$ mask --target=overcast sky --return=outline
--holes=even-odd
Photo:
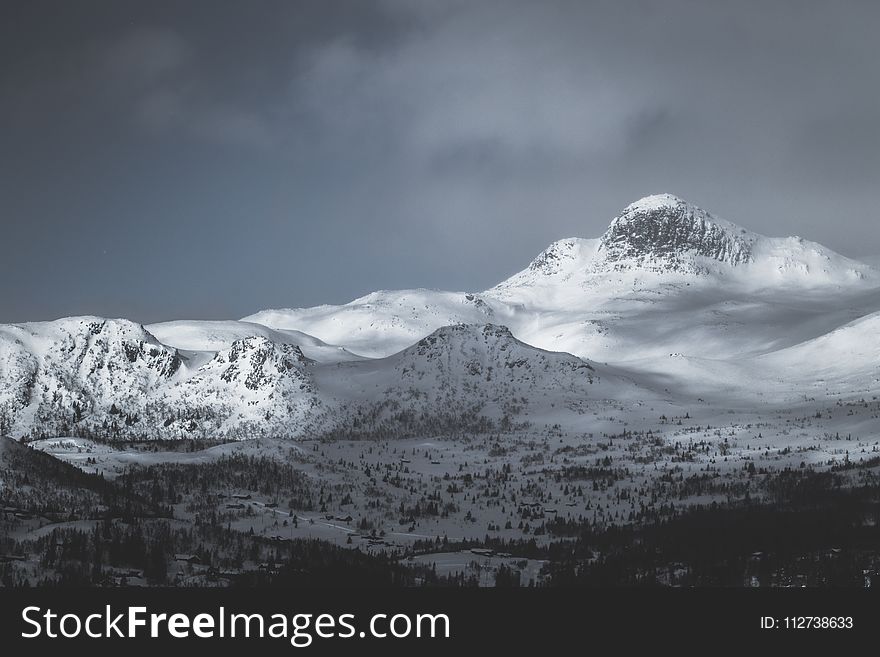
[[[880,2],[548,1],[308,1],[3,0],[0,15],[0,322],[46,319],[75,314],[124,316],[144,322],[175,318],[236,318],[264,308],[342,303],[375,289],[410,287],[482,290],[522,268],[551,241],[567,236],[597,237],[621,208],[641,196],[668,190],[747,228],[771,235],[799,234],[850,256],[880,254],[880,38]]]

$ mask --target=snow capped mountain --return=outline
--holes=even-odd
[[[315,362],[305,357],[299,346],[287,343],[275,343],[263,336],[250,336],[233,342],[228,349],[216,352],[211,360],[201,365],[190,375],[177,381],[171,388],[151,391],[151,399],[167,413],[163,425],[167,431],[198,432],[215,432],[220,435],[262,435],[270,430],[276,435],[298,435],[320,404],[312,379],[311,368]]]
[[[281,330],[299,330],[371,358],[391,355],[447,324],[503,323],[520,340],[546,350],[563,351],[594,360],[620,362],[677,353],[710,358],[747,357],[814,338],[872,309],[880,310],[876,293],[880,286],[880,274],[875,268],[839,255],[819,245],[799,238],[770,238],[751,232],[671,195],[663,194],[644,198],[625,208],[598,239],[567,238],[552,243],[525,269],[483,293],[443,292],[428,290],[379,291],[340,306],[263,311],[244,319]]]
[[[758,236],[726,221],[714,217],[707,212],[670,194],[661,194],[644,198],[628,206],[611,224],[600,240],[598,250],[606,267],[613,269],[644,269],[648,271],[679,271],[701,273],[707,270],[700,263],[705,258],[734,266],[752,261],[752,245],[758,240]]]
[[[9,415],[17,416],[20,425],[58,428],[86,415],[107,415],[115,402],[130,408],[143,407],[142,393],[172,379],[180,372],[183,361],[176,351],[161,344],[141,326],[127,320],[109,320],[93,317],[78,317],[43,323],[35,323],[0,327],[0,380],[5,383],[0,389],[0,406]]]
[[[708,277],[723,277],[725,282],[711,281],[712,285],[734,286],[751,290],[774,285],[820,286],[829,285],[847,285],[861,281],[880,282],[877,270],[870,265],[852,260],[799,237],[771,238],[749,231],[670,194],[647,196],[628,206],[612,222],[599,239],[568,238],[553,243],[523,271],[516,274],[486,293],[512,301],[519,295],[528,300],[530,288],[562,288],[580,288],[601,293],[610,286],[613,294],[631,287],[654,287],[672,284],[689,286],[703,284]]]
[[[569,354],[544,351],[517,340],[507,327],[492,324],[472,325],[462,324],[442,327],[401,352],[384,359],[353,364],[348,367],[365,371],[394,369],[390,384],[432,391],[488,395],[498,392],[503,385],[514,384],[527,388],[532,392],[537,388],[559,391],[577,389],[581,391],[599,380],[593,365]]]
[[[667,402],[675,395],[726,377],[728,394],[752,394],[755,380],[769,382],[765,392],[782,395],[832,383],[839,392],[873,390],[880,384],[872,371],[879,343],[872,329],[880,309],[880,271],[800,238],[770,238],[751,232],[671,195],[648,196],[626,207],[597,239],[568,238],[552,243],[525,269],[483,293],[424,290],[377,291],[343,305],[262,311],[238,321],[176,321],[144,326],[128,321],[86,317],[0,327],[0,433],[24,434],[93,433],[134,437],[301,435],[348,430],[355,421],[361,429],[397,431],[418,416],[422,431],[439,417],[467,411],[471,420],[529,415],[551,421],[562,412],[577,414],[615,400]]]
[[[568,354],[542,350],[516,339],[507,327],[491,324],[444,326],[400,352],[385,358],[315,368],[315,378],[319,387],[339,410],[340,426],[348,430],[386,435],[400,435],[401,427],[428,435],[450,421],[459,430],[462,423],[561,422],[607,407],[609,400],[658,399],[657,394],[614,372],[606,372],[598,365]]]
[[[260,336],[237,340],[208,359],[191,359],[174,348],[162,344],[142,326],[126,320],[79,317],[52,322],[2,326],[0,332],[0,418],[7,432],[23,434],[35,431],[52,435],[74,431],[134,437],[199,436],[238,430],[250,421],[271,419],[275,413],[279,424],[288,427],[304,414],[298,410],[316,407],[315,394],[309,383],[308,367],[311,363],[294,344],[278,344]]]
[[[584,400],[601,396],[601,378],[592,364],[566,353],[544,351],[517,340],[507,327],[491,324],[450,326],[439,329],[390,359],[393,363],[401,387],[409,386],[422,390],[430,397],[456,397],[459,403],[480,400],[492,400],[501,406],[512,401],[526,405],[548,394],[561,403],[565,398]]]
[[[500,302],[516,311],[508,325],[520,339],[546,349],[562,350],[601,361],[631,361],[680,353],[703,358],[735,358],[764,353],[815,338],[868,311],[878,309],[879,271],[800,238],[769,238],[739,227],[669,194],[645,197],[625,208],[598,240],[565,239],[552,244],[527,268],[483,294],[488,303]]]

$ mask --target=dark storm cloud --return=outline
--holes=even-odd
[[[880,114],[880,51],[874,33],[880,14],[876,3],[739,2],[408,2],[6,2],[0,22],[0,115],[0,216],[3,223],[0,322],[89,312],[151,320],[180,316],[237,317],[263,307],[344,301],[375,288],[411,286],[482,289],[525,265],[546,243],[564,236],[598,236],[619,208],[645,194],[668,190],[767,235],[798,233],[853,256],[880,251],[875,196],[880,164],[877,119]]]

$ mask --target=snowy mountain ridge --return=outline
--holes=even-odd
[[[266,425],[275,413],[277,425],[284,426],[316,405],[308,368],[311,363],[296,345],[273,342],[259,335],[234,341],[229,348],[215,352],[210,359],[192,358],[160,342],[142,326],[128,320],[76,317],[51,322],[0,326],[0,418],[5,432],[62,434],[78,426],[80,431],[134,437],[172,437],[196,431],[224,432],[257,422]]]
[[[822,246],[799,237],[773,238],[761,235],[718,217],[671,194],[660,194],[646,197],[629,205],[613,220],[599,239],[568,238],[554,242],[526,268],[489,291],[509,297],[517,289],[544,285],[551,278],[554,286],[563,282],[596,288],[617,274],[627,274],[644,284],[661,283],[671,280],[693,282],[695,277],[714,275],[726,278],[731,283],[752,288],[776,284],[817,286],[845,284],[864,279],[880,280],[876,267],[846,258]]]
[[[748,231],[671,195],[648,196],[626,207],[597,239],[568,238],[552,243],[525,269],[483,293],[422,290],[377,291],[343,305],[262,311],[238,321],[174,321],[145,326],[129,321],[89,317],[0,326],[0,433],[35,436],[73,433],[145,438],[282,436],[295,437],[344,430],[358,413],[360,425],[395,432],[392,421],[430,426],[432,416],[466,408],[495,420],[518,413],[552,422],[622,401],[669,403],[671,389],[723,377],[777,381],[767,394],[792,395],[826,384],[813,369],[798,366],[806,354],[815,361],[824,344],[833,344],[836,361],[823,366],[841,394],[857,389],[860,394],[878,384],[870,374],[872,363],[849,363],[848,359],[875,360],[880,341],[857,320],[880,312],[880,272],[801,238],[770,238]],[[848,339],[872,342],[853,351]],[[750,395],[749,385],[731,387]]]

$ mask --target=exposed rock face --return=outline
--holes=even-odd
[[[576,238],[568,238],[554,242],[529,264],[528,271],[538,274],[551,275],[559,273],[565,263],[571,260],[577,256],[578,243],[583,241]]]
[[[218,378],[228,383],[240,382],[249,390],[258,390],[275,384],[278,379],[293,371],[306,383],[307,379],[299,370],[310,361],[303,355],[298,345],[276,344],[263,337],[254,336],[235,341],[227,352],[218,352],[213,361],[223,369]]]
[[[613,269],[641,268],[646,270],[700,272],[707,267],[697,259],[701,257],[735,266],[751,261],[754,236],[745,230],[711,215],[703,210],[669,194],[664,194],[644,198],[629,206],[614,220],[601,238],[600,251],[604,256],[604,261]]]
[[[270,431],[295,431],[318,404],[309,369],[313,364],[296,345],[275,343],[259,335],[238,340],[202,364],[194,363],[174,349],[162,344],[139,323],[83,316],[53,322],[0,326],[0,433],[31,434],[99,433],[111,437],[248,436]]]

